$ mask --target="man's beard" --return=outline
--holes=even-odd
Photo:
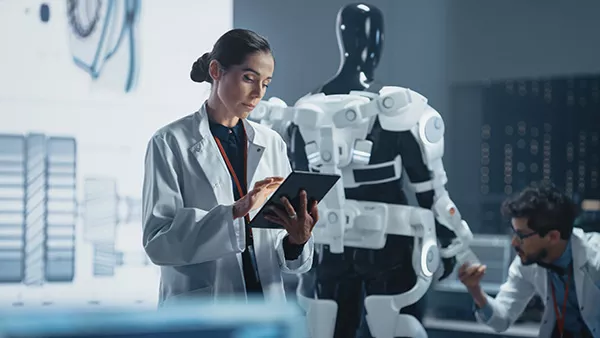
[[[536,253],[523,256],[519,256],[523,265],[525,266],[535,264],[541,261],[548,256],[548,250],[544,248],[542,249]],[[519,254],[524,255],[523,251],[519,250],[521,249],[517,247],[514,247],[515,251]]]

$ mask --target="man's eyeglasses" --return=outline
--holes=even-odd
[[[533,236],[539,233],[536,231],[526,234],[523,234],[518,231],[511,226],[510,227],[511,231],[514,236],[515,236],[521,241],[525,239]]]

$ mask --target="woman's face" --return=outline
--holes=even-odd
[[[243,64],[230,67],[226,72],[219,72],[221,75],[217,81],[217,95],[229,112],[240,118],[246,118],[261,100],[265,94],[274,72],[274,61],[271,53],[260,52],[249,54]]]

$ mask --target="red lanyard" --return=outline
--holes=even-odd
[[[242,186],[224,149],[219,139],[215,136],[214,138],[221,154],[235,183],[236,187],[237,187],[240,198],[245,195],[243,191]],[[243,168],[244,176],[243,178],[245,183],[247,184],[247,152],[248,148],[247,143],[247,138],[245,130],[245,127],[243,127],[244,135],[243,139],[244,147],[244,163]],[[248,213],[245,217],[246,225],[251,221],[250,220]],[[251,229],[247,229],[249,230],[251,236]]]
[[[568,298],[569,288],[569,284],[572,274],[572,269],[569,269],[568,278],[565,284],[565,293],[563,303],[562,310],[559,314],[558,305],[556,299],[554,284],[550,280],[554,309],[557,320],[558,330],[559,328],[560,337],[563,337],[564,330],[564,326],[566,314],[566,306]]]

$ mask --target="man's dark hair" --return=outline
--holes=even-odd
[[[553,184],[542,182],[544,183],[534,183],[516,195],[504,201],[501,209],[503,216],[511,218],[527,218],[527,224],[529,228],[537,232],[540,236],[544,236],[550,231],[555,230],[559,231],[562,239],[568,240],[571,236],[575,220],[577,216],[576,207],[571,199],[559,190]]]
[[[212,60],[217,60],[224,71],[227,71],[231,66],[243,64],[249,55],[258,52],[264,52],[272,55],[272,51],[270,45],[266,39],[253,31],[245,29],[232,29],[221,36],[214,45],[212,51],[204,54],[193,64],[190,74],[192,81],[197,82],[207,82],[212,83],[212,79],[209,73],[209,65]]]

